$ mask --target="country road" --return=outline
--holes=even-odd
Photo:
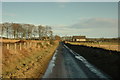
[[[52,59],[49,64],[47,69],[43,77],[44,78],[88,78],[86,79],[92,78],[96,78],[109,80],[111,78],[106,75],[106,74],[102,72],[91,64],[85,59],[81,56],[70,49],[63,43],[60,43],[60,44],[55,52],[55,53],[52,58]]]

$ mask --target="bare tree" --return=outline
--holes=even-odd
[[[25,30],[22,26],[21,24],[17,25],[19,26],[17,30],[18,30],[17,33],[17,34],[19,38],[19,39],[23,39],[23,35],[25,31]]]
[[[32,34],[34,36],[34,40],[35,39],[38,32],[37,27],[38,26],[34,26],[34,28]]]
[[[6,34],[7,38],[8,38],[10,30],[11,24],[9,23],[3,23],[3,25],[2,25],[6,31]]]
[[[52,29],[50,26],[41,26],[43,25],[36,26],[32,24],[26,24],[12,23],[2,23],[4,24],[0,24],[0,26],[1,34],[2,36],[5,31],[6,35],[7,38],[11,36],[15,39],[19,39],[17,38],[21,39],[25,38],[26,39],[32,39],[34,37],[35,39],[35,36],[39,36],[39,40],[43,38],[42,37],[46,38],[46,41],[48,39],[52,39],[53,34]]]
[[[1,34],[0,32],[1,37],[3,37],[4,29],[3,24],[0,24],[0,30]]]
[[[38,29],[39,40],[44,36],[44,32],[45,28],[41,25],[40,26],[39,24]]]
[[[32,34],[34,26],[35,25],[29,24],[28,31],[28,38],[31,39],[32,38]]]
[[[47,38],[48,36],[51,40],[53,35],[52,28],[50,26],[46,26],[46,32]]]
[[[18,33],[20,25],[16,23],[12,23],[12,27],[14,39],[17,38],[18,38]]]
[[[25,39],[29,39],[28,34],[29,24],[22,24],[23,30],[24,28],[23,35],[23,36]]]
[[[47,39],[49,35],[49,30],[50,32],[51,27],[47,26],[45,26],[44,33],[45,38]]]
[[[53,31],[52,30],[48,33],[50,33],[50,38],[52,41],[53,37]]]

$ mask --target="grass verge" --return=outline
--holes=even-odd
[[[5,78],[41,78],[43,75],[51,58],[55,50],[58,45],[58,41],[57,43],[56,41],[54,45],[47,45],[49,44],[42,46],[41,44],[41,47],[37,48],[39,47],[22,48],[22,50],[16,50],[18,51],[10,50],[9,50],[5,48],[1,48],[3,49],[2,52],[3,57],[2,58],[2,77]]]

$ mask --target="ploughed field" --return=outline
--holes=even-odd
[[[119,78],[120,63],[120,59],[119,61],[120,56],[120,52],[116,51],[108,50],[101,48],[89,46],[81,45],[76,45],[68,43],[66,43],[67,46],[74,51],[82,56],[92,64],[96,66],[97,68],[102,70],[102,71],[106,73],[113,78]]]
[[[119,42],[66,42],[68,43],[76,45],[83,45],[87,46],[98,47],[103,48],[109,50],[120,51],[120,46]]]

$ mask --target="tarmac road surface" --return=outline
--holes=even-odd
[[[84,78],[91,79],[95,78],[100,79],[105,79],[109,80],[110,78],[109,76],[102,72],[94,66],[91,64],[84,58],[67,47],[64,43],[60,43],[60,44],[55,52],[55,53],[52,58],[52,59],[49,64],[47,69],[43,77],[44,78]]]

